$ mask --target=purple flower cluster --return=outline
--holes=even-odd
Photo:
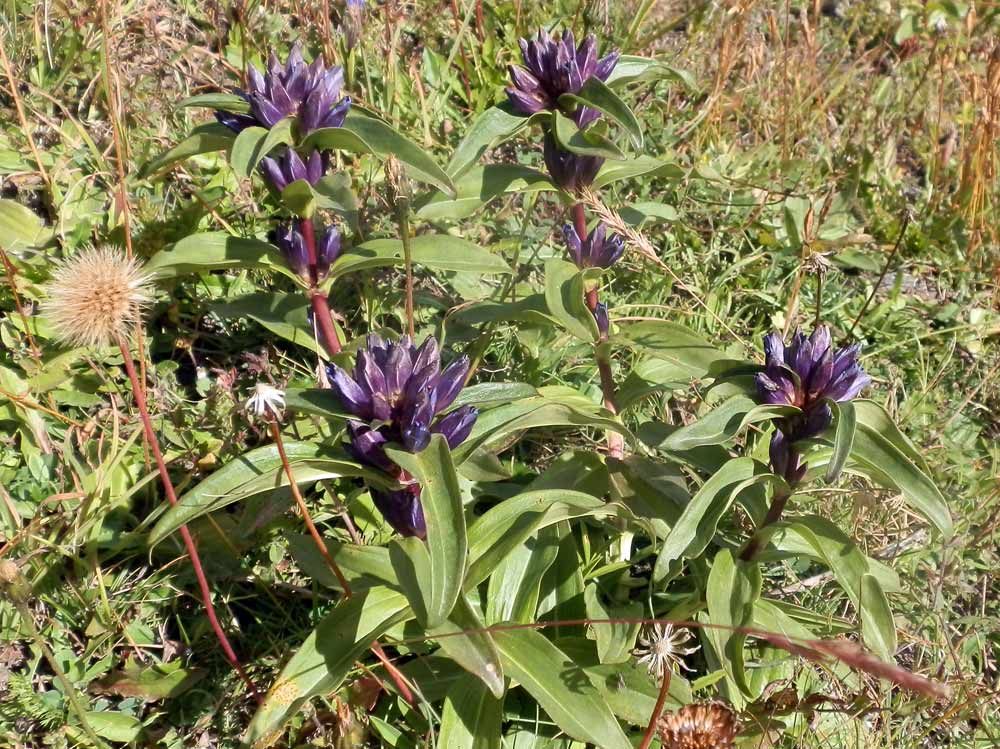
[[[266,157],[261,160],[260,168],[266,179],[279,193],[292,183],[298,180],[304,180],[314,187],[324,175],[329,165],[329,159],[328,155],[318,150],[313,150],[305,162],[294,149],[289,148],[281,155],[277,157]]]
[[[832,424],[832,412],[828,402],[845,402],[853,399],[872,381],[858,362],[859,344],[834,350],[828,326],[820,326],[808,337],[799,330],[787,346],[779,333],[773,332],[764,337],[766,359],[764,371],[756,375],[758,398],[762,404],[795,406],[801,410],[800,414],[778,420],[770,446],[770,457],[773,470],[794,485],[805,475],[806,467],[794,445],[796,441],[816,437]]]
[[[545,110],[553,110],[559,107],[558,99],[561,95],[578,93],[589,79],[595,77],[602,81],[607,80],[617,63],[620,53],[613,52],[600,59],[596,58],[596,38],[589,34],[577,47],[572,31],[567,30],[560,38],[540,29],[535,40],[519,39],[524,66],[510,65],[509,70],[513,85],[505,90],[515,111],[529,115]],[[600,117],[600,113],[590,108],[581,106],[569,113],[581,129]]]
[[[274,53],[270,55],[267,73],[261,74],[253,65],[247,69],[248,91],[236,91],[250,106],[250,114],[243,114],[221,111],[214,113],[220,122],[236,132],[251,126],[270,128],[286,117],[296,115],[303,135],[320,128],[341,126],[351,105],[350,97],[341,96],[343,81],[343,69],[337,65],[327,69],[321,55],[307,65],[303,58],[300,45],[296,42],[283,66]]]
[[[308,247],[299,224],[278,225],[275,231],[274,238],[289,268],[305,280],[310,281],[310,263]],[[330,266],[339,256],[341,249],[341,237],[339,232],[334,226],[327,226],[319,234],[316,243],[316,283],[323,281],[329,273]]]
[[[590,34],[577,46],[572,32],[568,30],[558,37],[540,29],[535,40],[519,39],[524,66],[513,65],[509,68],[512,85],[505,90],[515,111],[527,115],[560,109],[559,96],[578,93],[590,78],[606,81],[618,62],[619,52],[613,52],[599,59],[596,52],[596,39]],[[599,157],[578,155],[559,148],[551,132],[546,132],[544,144],[544,158],[551,177],[560,188],[575,193],[591,184],[605,159]],[[578,106],[567,111],[581,130],[600,118],[600,112],[590,107]]]
[[[624,251],[624,243],[621,237],[617,235],[607,236],[607,226],[601,221],[585,239],[581,238],[573,225],[568,224],[563,226],[563,236],[573,261],[579,269],[598,267],[606,269],[611,267],[622,255]]]
[[[407,335],[396,342],[388,341],[375,334],[368,336],[367,345],[358,352],[352,375],[334,364],[327,367],[331,385],[346,410],[356,418],[348,422],[349,450],[363,464],[383,471],[404,484],[410,479],[385,453],[386,444],[394,443],[411,452],[419,452],[428,446],[432,434],[442,434],[452,450],[468,438],[479,412],[473,406],[463,406],[441,415],[452,404],[464,385],[470,364],[467,356],[459,357],[442,370],[438,342],[429,335],[418,349]],[[372,490],[372,499],[389,524],[401,535],[426,537],[426,527],[420,502],[420,486],[407,483],[402,490],[387,492]]]

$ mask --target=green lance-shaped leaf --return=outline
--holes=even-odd
[[[408,167],[407,174],[414,179],[431,184],[450,195],[454,195],[455,189],[451,178],[424,149],[395,130],[392,126],[380,119],[363,113],[358,107],[352,107],[343,124],[343,128],[351,131],[363,141],[371,152],[383,156],[393,155],[401,162]]]
[[[612,140],[593,129],[580,130],[572,119],[562,114],[557,110],[553,116],[553,132],[560,147],[564,150],[581,156],[620,160],[625,159],[625,154],[616,146]]]
[[[555,561],[559,548],[559,539],[550,526],[546,531],[539,527],[537,533],[527,538],[519,545],[513,548],[490,573],[485,614],[487,624],[495,624],[502,621],[513,621],[525,623],[535,620],[542,580],[545,574]]]
[[[259,292],[243,296],[231,301],[218,302],[211,305],[211,309],[223,319],[244,317],[254,320],[271,332],[290,342],[308,349],[322,358],[328,358],[325,349],[317,343],[311,326],[308,319],[309,303],[304,295],[278,292]]]
[[[441,192],[437,192],[417,202],[417,216],[429,220],[458,220],[472,215],[486,203],[501,195],[516,193],[520,194],[558,190],[548,175],[535,169],[515,164],[489,164],[472,168],[455,180],[456,194],[453,199]]]
[[[302,152],[307,153],[313,149],[330,150],[342,150],[354,153],[367,154],[375,154],[374,149],[352,130],[342,127],[330,127],[316,130],[309,134],[303,141],[301,145]]]
[[[237,135],[230,154],[230,163],[239,179],[244,179],[252,175],[260,161],[279,145],[292,143],[292,124],[295,119],[289,117],[281,120],[271,128],[265,128],[254,126],[246,128]]]
[[[683,558],[692,558],[701,554],[715,535],[719,520],[728,509],[741,491],[756,483],[770,480],[771,476],[751,458],[744,457],[728,461],[704,483],[685,508],[661,547],[654,567],[653,578],[655,582],[663,582],[672,571],[673,563]]]
[[[897,646],[896,628],[887,598],[878,581],[873,575],[866,574],[861,577],[861,588],[860,613],[862,629],[862,638],[866,646],[888,663],[893,661]]]
[[[216,270],[254,268],[274,270],[298,281],[298,276],[286,267],[280,249],[267,242],[252,238],[234,237],[224,232],[208,232],[190,235],[176,242],[170,249],[158,252],[146,263],[144,270],[153,274],[155,278],[160,279]]]
[[[500,256],[461,238],[448,235],[418,235],[410,240],[413,264],[436,270],[493,274],[511,273],[510,268]],[[356,246],[342,253],[331,267],[329,284],[336,277],[366,269],[396,265],[402,265],[404,256],[402,242],[396,239],[374,239]]]
[[[690,72],[685,70],[668,65],[658,60],[632,55],[622,55],[605,83],[610,87],[615,88],[637,82],[652,82],[660,80],[675,80],[684,84],[688,89],[697,90],[696,81]]]
[[[834,417],[834,432],[833,445],[834,449],[827,468],[825,480],[829,482],[835,481],[839,476],[853,448],[857,424],[856,415],[853,403],[849,402],[840,403],[832,401],[828,402]]]
[[[498,699],[502,697],[505,690],[505,681],[501,659],[492,634],[484,629],[483,621],[464,596],[460,596],[449,618],[444,624],[428,630],[428,634],[437,640],[441,651],[473,675]]]
[[[412,476],[421,486],[421,503],[427,527],[426,549],[428,554],[426,570],[427,579],[420,581],[426,609],[426,626],[433,627],[443,624],[451,612],[462,589],[466,565],[467,545],[466,525],[460,489],[448,445],[443,436],[433,435],[427,449],[415,454],[397,449],[387,449],[387,453],[393,461]],[[417,565],[418,575],[423,567]]]
[[[657,447],[664,450],[683,451],[706,445],[717,445],[727,442],[751,424],[780,418],[798,413],[798,409],[790,406],[758,405],[751,399],[741,395],[737,395],[727,400],[721,405],[696,421],[670,433]]]
[[[357,659],[389,628],[411,617],[405,596],[387,588],[374,588],[339,603],[308,637],[284,667],[251,721],[244,739],[251,746],[268,745],[278,738],[280,729],[308,699],[316,695],[328,693],[337,689]]]
[[[762,580],[758,564],[751,562],[747,563],[735,559],[730,549],[722,549],[715,556],[707,582],[706,599],[711,623],[720,627],[707,629],[706,633],[716,650],[727,674],[744,694],[751,695],[744,662],[743,650],[746,636],[731,629],[749,626],[753,620],[753,608],[761,593]]]
[[[600,189],[621,180],[629,179],[640,176],[662,176],[677,181],[683,179],[687,172],[676,163],[663,161],[649,156],[640,156],[634,159],[619,161],[609,160],[603,165],[594,181],[594,189]]]
[[[559,259],[550,259],[545,266],[545,299],[551,313],[569,333],[583,341],[590,343],[597,341],[600,335],[593,315],[587,307],[584,298],[587,276],[573,264]],[[599,269],[594,269],[590,275],[599,274]]]
[[[508,104],[488,108],[476,118],[455,150],[446,170],[452,178],[456,178],[478,161],[486,151],[512,138],[532,123],[542,118],[537,115],[527,117],[512,112]]]
[[[676,365],[680,373],[692,378],[706,376],[717,363],[726,361],[727,357],[725,353],[708,342],[701,335],[678,323],[658,320],[621,324],[614,338],[614,343],[646,354],[650,356]]]
[[[603,749],[631,749],[631,745],[605,701],[601,699],[585,672],[555,645],[538,632],[531,630],[499,630],[494,635],[507,675],[518,682],[538,703],[548,715],[566,734],[575,739],[591,743]]]
[[[629,135],[635,150],[641,150],[643,146],[643,137],[641,127],[635,115],[622,99],[602,81],[595,77],[591,77],[585,83],[581,90],[575,94],[564,94],[559,97],[560,105],[567,106],[584,105],[601,111],[623,128]]]
[[[593,624],[592,628],[596,638],[599,661],[603,664],[625,663],[630,659],[640,627],[639,621],[625,623],[603,622]],[[600,599],[597,584],[591,583],[586,587],[584,595],[587,614],[588,618],[597,620],[620,619],[641,619],[643,615],[643,605],[637,601],[626,605],[609,608]]]
[[[461,675],[445,695],[438,737],[438,746],[450,749],[501,749],[503,707],[502,694],[498,696],[492,695],[481,682],[469,674]]]
[[[294,216],[302,218],[311,218],[315,213],[317,205],[317,196],[309,182],[303,178],[290,183],[283,188],[280,194],[280,200],[285,209]]]
[[[325,539],[327,552],[343,573],[354,593],[380,586],[398,588],[400,584],[390,560],[389,550],[385,547],[369,545],[357,545]],[[313,537],[296,534],[287,534],[289,552],[302,570],[318,584],[337,590],[342,590],[340,582],[318,550]]]
[[[220,123],[212,122],[194,128],[189,136],[177,145],[144,164],[139,171],[139,178],[145,178],[177,163],[196,155],[228,149],[234,144],[236,136],[233,132]]]
[[[235,113],[248,114],[251,110],[249,102],[242,97],[235,94],[218,92],[201,94],[186,98],[177,104],[177,108],[196,107],[203,107],[223,110]]]
[[[900,491],[908,502],[940,531],[947,538],[951,537],[953,529],[952,519],[944,496],[928,475],[926,464],[915,448],[899,430],[880,406],[870,401],[855,401],[857,423],[849,470],[867,476],[883,486]]]
[[[45,227],[41,218],[28,208],[12,200],[0,200],[0,247],[8,251],[40,246],[46,243],[52,238],[53,232]]]

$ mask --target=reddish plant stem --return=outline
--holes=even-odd
[[[648,749],[656,732],[660,716],[661,716],[668,694],[672,676],[672,671],[668,668],[664,674],[658,696],[647,728],[642,740],[637,749]]]
[[[244,670],[219,621],[211,597],[211,591],[193,538],[186,525],[181,525],[179,530],[196,576],[209,622],[227,659],[243,681],[256,701],[260,704],[261,698],[256,688]],[[153,454],[165,493],[171,506],[177,506],[177,497],[158,443],[149,413],[144,392],[140,385],[128,346],[123,338],[119,338],[118,342],[123,358],[125,369],[131,383],[135,400],[143,426],[146,440]]]
[[[320,554],[337,579],[343,590],[345,597],[349,598],[352,594],[351,588],[342,571],[330,555],[326,546],[312,519],[307,506],[300,492],[284,448],[279,426],[277,421],[271,420],[269,424],[271,435],[279,454],[293,496],[311,536]]]
[[[317,253],[314,226],[311,218],[301,218],[300,223],[300,229],[306,246],[310,285],[309,296],[314,318],[321,334],[321,341],[330,356],[335,355],[341,351],[341,345],[333,323],[332,315],[327,296],[318,287]]]
[[[606,334],[602,332],[600,341],[595,346],[595,358],[600,378],[605,407],[613,414],[617,414],[616,392],[611,365],[606,349],[603,345],[607,340]],[[584,203],[575,203],[572,208],[572,216],[575,230],[582,242],[587,238],[587,223]],[[620,460],[624,454],[624,442],[620,434],[610,431],[607,435],[609,455]],[[588,308],[593,314],[596,310],[599,300],[599,290],[595,287],[586,291],[585,301]]]

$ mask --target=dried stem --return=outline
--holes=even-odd
[[[24,326],[25,334],[32,354],[32,358],[37,362],[41,362],[41,353],[32,334],[31,329],[28,323],[28,318],[23,308],[16,282],[16,269],[10,261],[4,249],[0,246],[0,259],[4,267],[8,283],[11,289],[16,308]]]
[[[121,135],[122,126],[118,110],[117,94],[118,90],[117,80],[113,77],[110,57],[109,32],[107,13],[107,0],[100,2],[100,16],[101,26],[104,88],[112,131],[118,182],[118,207],[122,214],[125,245],[128,256],[133,255],[130,221],[130,210],[126,188],[126,179],[124,162],[125,156],[123,142]]]
[[[405,276],[405,310],[408,333],[412,339],[415,333],[413,296],[414,288],[412,265],[412,253],[409,223],[409,199],[406,195],[397,193],[395,200],[396,213],[399,230],[404,252]]]
[[[857,316],[848,333],[848,339],[852,336],[856,328],[866,312],[883,281],[896,254],[900,247],[911,218],[910,214],[907,210],[903,217],[902,224],[897,239],[871,292]]]
[[[39,173],[48,188],[51,201],[52,185],[51,180],[41,160],[39,151],[27,119],[12,66],[7,52],[3,34],[0,34],[0,58],[3,64],[11,95],[18,117],[19,122],[35,161]]]
[[[648,749],[656,732],[660,717],[662,713],[667,698],[672,677],[672,671],[667,668],[662,679],[659,692],[648,726],[637,749]]]
[[[351,597],[352,593],[351,587],[343,573],[331,556],[320,534],[313,521],[299,489],[285,451],[279,425],[276,420],[271,420],[269,424],[270,432],[278,451],[293,496],[311,536],[319,552],[327,565],[336,577],[346,597]]]
[[[226,657],[257,701],[261,701],[260,695],[244,670],[219,621],[211,597],[211,591],[193,538],[186,525],[181,525],[179,530],[196,576],[209,622]],[[144,391],[139,382],[129,349],[125,340],[119,336],[118,342],[123,358],[125,369],[131,383],[135,400],[143,426],[146,440],[154,456],[163,487],[169,503],[173,506],[177,506],[177,497],[158,443],[149,413]]]

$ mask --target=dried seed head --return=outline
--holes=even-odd
[[[42,305],[42,311],[49,318],[56,336],[60,340],[73,346],[106,346],[116,342],[119,338],[128,338],[132,327],[141,318],[142,310],[150,302],[149,275],[143,272],[139,263],[111,247],[99,247],[84,250],[60,263],[46,286],[47,298]]]
[[[720,702],[691,703],[675,713],[666,714],[661,716],[658,723],[658,729],[664,749],[732,749],[739,727],[735,714],[728,706]]]

